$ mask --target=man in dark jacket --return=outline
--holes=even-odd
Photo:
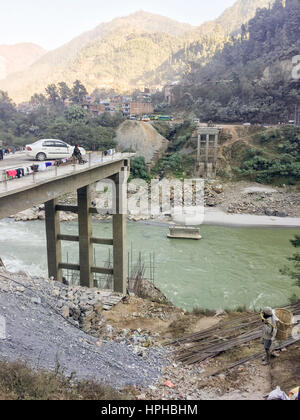
[[[78,144],[77,144],[74,149],[73,153],[73,157],[78,160],[78,163],[82,163],[83,159],[82,160],[82,155]]]

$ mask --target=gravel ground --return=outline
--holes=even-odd
[[[150,385],[159,379],[163,367],[168,365],[167,354],[165,350],[157,348],[153,348],[140,356],[135,347],[124,343],[117,343],[113,341],[104,341],[97,344],[97,339],[85,333],[64,319],[53,306],[53,299],[45,293],[41,294],[10,282],[0,277],[0,315],[6,319],[6,339],[0,341],[0,359],[10,361],[22,360],[34,368],[38,367],[50,370],[54,369],[58,366],[67,376],[74,372],[78,379],[91,379],[113,385],[118,388],[131,385]],[[19,282],[21,277],[15,277]]]

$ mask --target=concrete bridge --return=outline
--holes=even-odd
[[[7,160],[6,167],[2,172],[0,182],[0,219],[4,218],[45,202],[45,204],[48,268],[49,276],[61,282],[63,278],[62,269],[68,269],[80,272],[80,285],[88,287],[94,287],[94,273],[114,275],[114,291],[125,294],[127,290],[126,220],[126,188],[130,167],[130,158],[134,155],[117,153],[107,157],[97,153],[93,153],[88,156],[88,163],[84,165],[73,164],[59,167],[54,166],[43,172],[32,173],[19,179],[7,180],[6,171],[13,163]],[[113,237],[110,239],[94,238],[92,232],[92,215],[98,211],[91,207],[91,185],[103,179],[111,179],[115,184],[115,214],[113,214]],[[93,266],[93,248],[94,244],[113,246],[113,269]],[[70,211],[78,214],[78,236],[62,235],[60,230],[59,211]],[[79,265],[74,265],[62,261],[62,241],[70,241],[79,243]],[[77,206],[65,206],[59,205],[59,198],[63,195],[77,190]]]

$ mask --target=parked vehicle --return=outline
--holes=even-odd
[[[158,119],[158,120],[163,121],[173,121],[174,117],[173,119],[173,116],[165,115],[160,115]]]
[[[39,161],[43,161],[47,160],[63,158],[71,158],[73,154],[74,147],[60,140],[52,139],[43,139],[29,145],[26,145],[26,152],[28,156]],[[80,149],[82,156],[86,155],[85,149],[80,147]]]
[[[137,120],[137,116],[135,115],[130,115],[129,119],[132,120]]]

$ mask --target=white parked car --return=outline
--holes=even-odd
[[[43,161],[47,160],[65,158],[71,158],[73,154],[74,147],[60,140],[54,139],[43,139],[45,140],[40,140],[32,144],[26,146],[26,155],[39,161]],[[82,156],[86,155],[86,150],[80,147],[80,149]]]

